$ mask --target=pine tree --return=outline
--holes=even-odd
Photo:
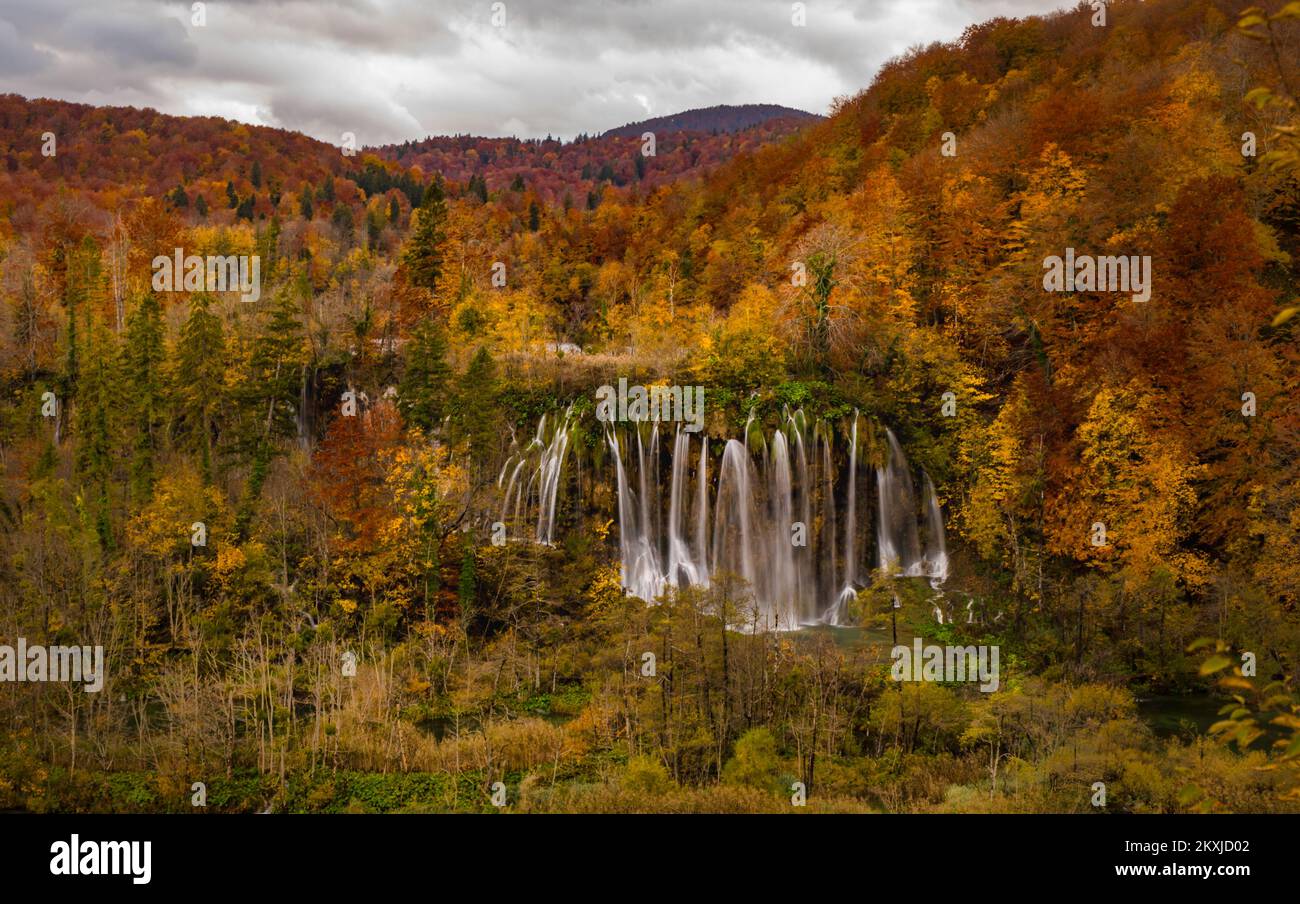
[[[259,160],[254,160],[251,172],[251,182],[254,189],[260,188],[262,184],[262,171]]]
[[[65,342],[63,371],[58,382],[57,394],[59,399],[58,422],[56,432],[56,439],[63,434],[62,427],[72,415],[74,402],[78,392],[78,382],[80,366],[80,355],[78,331],[79,310],[84,307],[85,293],[84,288],[73,274],[69,274],[65,285],[64,300],[67,313],[67,325]]]
[[[300,211],[303,218],[308,221],[312,220],[314,216],[314,209],[312,197],[313,193],[310,185],[304,185],[299,198]]]
[[[473,460],[480,471],[488,466],[491,453],[496,449],[500,434],[499,394],[495,363],[486,347],[480,346],[460,382],[457,401],[457,437],[468,442]]]
[[[195,210],[201,218],[206,218],[209,210],[208,205],[204,197],[201,194],[196,196],[195,202]]]
[[[425,316],[416,327],[407,353],[405,369],[399,387],[399,409],[408,423],[426,432],[432,432],[440,425],[446,409],[445,402],[452,371],[446,361],[447,342],[444,330],[433,318]]]
[[[540,207],[535,200],[530,202],[528,211],[529,225],[530,232],[537,232],[540,227]]]
[[[127,323],[126,345],[124,350],[126,383],[128,392],[126,409],[129,413],[134,434],[130,481],[132,499],[139,505],[143,504],[152,494],[155,458],[161,431],[163,400],[163,378],[162,369],[164,354],[161,304],[153,291],[142,295]]]
[[[282,230],[281,223],[277,214],[273,214],[268,229],[259,236],[258,247],[262,262],[261,267],[262,278],[267,283],[272,282],[279,264],[278,251],[278,243]]]
[[[111,485],[113,474],[113,439],[117,412],[121,406],[116,389],[122,385],[117,365],[118,351],[114,334],[108,330],[91,314],[86,319],[86,346],[85,363],[75,427],[77,442],[75,463],[85,504],[91,515],[101,548],[106,550],[112,547],[111,510]]]
[[[478,198],[481,203],[486,203],[488,199],[488,190],[485,178],[481,175],[476,175],[471,176],[469,184],[469,190],[470,194]]]
[[[255,419],[251,437],[258,445],[267,445],[277,438],[290,438],[296,435],[299,397],[302,369],[306,362],[299,308],[290,292],[279,292],[276,297],[264,327],[255,341],[249,367],[250,371],[241,391],[243,401],[250,406]]]
[[[78,243],[67,248],[64,254],[64,301],[67,312],[67,325],[64,367],[59,389],[62,409],[60,416],[65,423],[72,413],[71,409],[78,392],[78,382],[80,374],[80,320],[82,310],[88,310],[100,296],[105,287],[99,246],[91,236],[87,235]]]
[[[210,481],[213,473],[215,418],[221,409],[224,391],[225,341],[222,320],[210,311],[211,297],[205,294],[196,294],[191,298],[189,316],[180,331],[172,377],[173,398],[176,404],[176,418],[182,438],[189,447],[199,454],[203,476]]]
[[[244,417],[239,439],[239,450],[250,465],[248,484],[236,521],[237,536],[246,536],[260,492],[276,450],[276,440],[296,436],[300,393],[306,360],[298,305],[290,292],[279,292],[276,297],[265,325],[255,341],[246,376],[237,393]]]
[[[337,204],[334,209],[331,216],[331,223],[337,231],[342,242],[346,246],[351,244],[355,232],[354,218],[351,206],[346,204]]]
[[[403,253],[403,260],[411,284],[435,293],[442,274],[447,214],[447,209],[443,190],[440,182],[435,182],[428,191],[419,212],[416,226]]]

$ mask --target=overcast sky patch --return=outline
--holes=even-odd
[[[957,38],[966,26],[1000,15],[1022,16],[1060,8],[1063,0],[806,0],[806,26],[792,25],[792,3],[779,0],[504,0],[504,25],[495,25],[493,0],[210,0],[204,7],[206,25],[195,25],[191,2],[123,0],[105,4],[68,0],[0,0],[0,91],[97,104],[148,106],[177,115],[214,115],[296,130],[336,144],[349,131],[365,146],[443,134],[536,137],[597,133],[632,121],[715,104],[776,103],[823,114],[835,97],[854,94],[867,86],[882,62],[914,45]]]

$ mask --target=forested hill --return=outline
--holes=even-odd
[[[721,105],[684,111],[676,114],[652,118],[608,130],[603,136],[638,137],[648,131],[657,135],[670,132],[689,131],[706,133],[737,132],[776,120],[788,120],[807,124],[816,121],[823,117],[800,110],[773,104],[747,104],[743,105]]]
[[[176,117],[147,108],[105,107],[0,94],[0,204],[8,205],[11,218],[15,208],[41,202],[60,186],[99,200],[107,208],[143,196],[160,197],[182,185],[191,196],[203,195],[210,204],[223,201],[227,181],[246,194],[255,187],[261,190],[258,207],[263,213],[270,209],[268,196],[274,186],[294,188],[306,182],[319,183],[327,173],[344,173],[348,163],[337,148],[293,131],[248,125],[216,117]]]
[[[221,207],[233,195],[252,219],[293,216],[297,209],[280,205],[309,186],[316,192],[326,178],[360,184],[361,194],[354,194],[350,185],[339,185],[344,197],[356,200],[399,185],[418,204],[414,188],[438,174],[451,190],[527,192],[541,203],[590,206],[606,188],[647,191],[684,176],[699,174],[731,158],[792,134],[815,116],[770,115],[786,108],[755,106],[766,114],[717,115],[713,131],[687,135],[679,129],[664,131],[653,156],[642,154],[641,130],[632,137],[583,135],[573,141],[445,136],[373,148],[343,148],[283,129],[250,125],[215,117],[177,117],[146,108],[105,107],[0,94],[0,202],[22,221],[31,211],[25,209],[59,185],[99,198],[110,207],[127,198],[160,197],[181,189],[191,204],[202,198],[202,208]],[[370,167],[370,177],[357,176]]]

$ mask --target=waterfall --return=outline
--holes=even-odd
[[[930,578],[932,584],[937,590],[948,578],[948,561],[942,513],[933,484],[928,474],[923,472],[924,479],[925,539],[925,552],[921,565],[922,574]]]
[[[804,544],[794,548],[796,583],[801,612],[815,603],[815,584],[813,548],[807,536],[814,526],[812,515],[812,494],[814,484],[810,475],[804,437],[806,426],[802,410],[787,418],[795,443],[796,490],[798,495],[799,522],[804,526]]]
[[[875,525],[859,493],[867,493],[857,473],[864,464],[863,420],[856,411],[843,432],[826,422],[808,423],[802,411],[784,411],[780,425],[768,434],[751,414],[742,437],[724,441],[720,455],[711,455],[709,438],[682,430],[661,434],[659,424],[606,424],[605,435],[616,492],[622,585],[630,594],[654,602],[668,587],[704,587],[720,581],[724,573],[745,582],[735,596],[737,615],[755,613],[756,627],[785,630],[812,623],[846,624],[850,616],[849,604],[869,580],[873,565],[903,577],[928,577],[936,588],[948,577],[948,565],[941,508],[932,481],[923,470],[919,502],[912,470],[893,432],[886,429],[883,456],[876,469]],[[574,425],[570,410],[552,426],[544,416],[532,441],[507,461],[498,480],[503,500],[502,521],[531,525],[532,540],[554,544],[557,504]],[[868,538],[875,529],[875,562]]]
[[[649,542],[644,508],[639,506],[626,475],[617,435],[611,431],[607,437],[614,459],[617,478],[620,548],[624,588],[642,599],[653,600],[661,594],[666,581],[659,567],[657,552]],[[638,435],[638,462],[644,462]]]
[[[849,614],[848,606],[857,596],[858,557],[857,552],[857,515],[858,426],[859,413],[855,408],[851,431],[848,476],[848,487],[846,497],[844,575],[840,582],[841,588],[834,605],[827,614],[825,620],[829,625],[842,625]]]
[[[834,502],[834,484],[835,472],[833,462],[833,436],[819,426],[817,434],[822,450],[821,501],[822,525],[821,547],[825,550],[820,577],[819,586],[829,586],[838,587],[837,532],[837,514]],[[828,619],[833,623],[838,613],[832,610]]]
[[[546,416],[541,417],[535,436],[523,449],[514,451],[507,459],[498,477],[497,486],[504,489],[500,520],[507,526],[507,537],[527,538],[546,545],[553,545],[560,488],[572,432],[572,410],[570,406],[548,437]],[[527,473],[527,483],[520,479]]]
[[[672,465],[668,535],[668,566],[665,577],[668,582],[677,586],[700,585],[707,583],[707,571],[704,566],[705,556],[703,551],[702,526],[707,516],[705,509],[701,509],[700,520],[697,530],[696,550],[692,550],[688,544],[684,521],[683,498],[687,492],[688,471],[690,454],[689,445],[690,434],[679,429],[675,438]],[[701,495],[701,504],[707,508],[707,500]],[[706,482],[701,482],[700,486],[706,489]],[[702,467],[708,464],[702,459]]]
[[[769,508],[767,544],[769,551],[766,561],[767,579],[766,598],[774,603],[779,624],[792,628],[798,626],[804,613],[798,578],[796,557],[799,547],[795,545],[794,484],[787,441],[783,432],[777,429],[772,438],[769,466]]]
[[[917,527],[915,497],[912,479],[900,446],[891,430],[886,429],[887,443],[885,454],[885,464],[877,469],[878,500],[877,547],[879,564],[882,569],[909,576],[920,566],[920,551]]]
[[[903,576],[929,578],[937,589],[948,577],[948,562],[941,510],[930,477],[923,472],[924,522],[925,534],[924,555],[918,529],[918,512],[913,480],[907,460],[893,432],[887,429],[886,466],[877,469],[878,481],[878,522],[877,529],[878,561],[881,567]]]
[[[754,517],[750,475],[751,465],[746,447],[734,438],[725,444],[719,472],[712,545],[711,573],[716,576],[722,569],[747,581],[756,596],[762,592],[755,566],[755,552],[752,527]]]
[[[709,560],[708,525],[709,510],[708,497],[709,482],[708,477],[708,436],[702,436],[699,463],[697,473],[696,534],[695,552],[698,572],[702,581],[707,581],[708,575],[706,564]],[[687,450],[689,451],[689,438]]]

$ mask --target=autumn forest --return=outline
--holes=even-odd
[[[437,137],[370,146],[222,119],[0,94],[0,645],[102,648],[101,688],[33,672],[25,657],[0,655],[0,810],[31,812],[837,812],[1300,812],[1300,260],[1300,4],[1219,0],[1113,0],[1098,26],[1094,5],[970,26],[957,41],[913,47],[821,117],[774,105],[718,107],[565,139]],[[979,675],[900,665],[898,648],[980,651]],[[652,414],[603,401],[645,387]]]

